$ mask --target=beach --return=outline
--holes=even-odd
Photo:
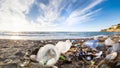
[[[95,38],[81,38],[83,39],[79,38],[81,39],[60,39],[54,40],[56,39],[52,40],[18,40],[4,39],[0,39],[0,68],[40,68],[40,67],[39,63],[31,61],[29,66],[21,67],[20,65],[23,63],[25,54],[29,51],[30,51],[32,55],[36,55],[38,50],[40,49],[38,48],[40,48],[47,44],[54,44],[54,46],[57,42],[61,41],[70,40],[72,41],[73,40],[77,41],[72,45],[74,46],[76,44],[83,45],[84,42],[88,40],[92,40]],[[59,68],[67,68],[65,67],[74,68],[80,67],[79,62],[74,60],[70,60],[70,62],[57,63],[62,61],[58,61],[55,65]],[[111,36],[116,43],[119,42],[120,38],[120,35],[115,35]],[[109,37],[100,37],[96,39],[98,39],[100,41],[98,42],[104,44],[105,39]],[[74,53],[74,50],[70,51],[72,52],[73,51]],[[74,48],[76,48],[75,46]]]
[[[120,68],[120,0],[0,0],[0,68]]]

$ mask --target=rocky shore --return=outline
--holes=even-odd
[[[67,39],[57,40],[14,40],[4,39],[0,39],[0,68],[44,68],[40,66],[38,62],[30,61],[30,64],[24,67],[24,66],[22,67],[21,65],[24,61],[25,54],[29,52],[31,52],[32,55],[36,55],[39,48],[45,45],[46,44],[55,44],[59,41],[64,41]],[[79,62],[73,59],[74,60],[66,61],[61,63],[60,59],[55,65],[59,68],[64,68],[68,67],[71,68],[75,68],[80,67]],[[72,40],[76,41],[73,45],[73,47],[76,48],[74,45],[79,44],[79,46],[82,46],[85,41],[89,40],[93,40],[95,38],[86,38],[84,39],[68,39],[72,41]],[[115,36],[111,36],[115,42],[119,42],[120,38],[120,35],[113,35]],[[99,41],[99,43],[103,43],[104,45],[104,42],[107,37],[101,37],[97,38]],[[71,48],[71,52],[74,52],[74,48],[73,50]]]

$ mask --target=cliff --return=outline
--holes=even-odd
[[[104,32],[120,32],[120,24],[116,24],[118,25],[114,25],[106,29],[102,29],[101,31]]]

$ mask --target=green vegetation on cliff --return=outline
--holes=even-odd
[[[100,30],[103,32],[120,32],[120,24],[116,24],[118,25],[114,25],[106,29]]]

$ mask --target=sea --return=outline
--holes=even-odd
[[[58,39],[76,39],[85,38],[89,38],[99,36],[104,36],[117,35],[115,34],[120,35],[120,32],[0,32],[0,39],[5,39],[20,40],[43,40]]]

